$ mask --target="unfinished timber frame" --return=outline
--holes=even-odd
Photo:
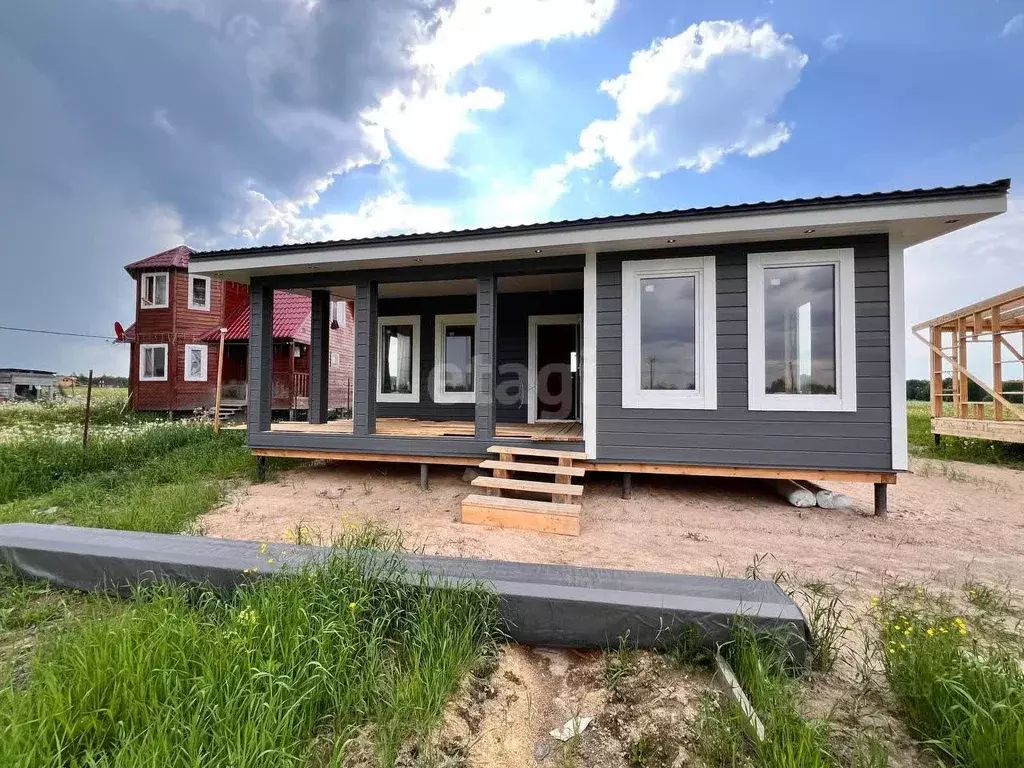
[[[904,249],[1005,212],[1008,180],[970,186],[772,202],[475,230],[250,248],[193,255],[190,271],[250,284],[248,445],[256,455],[419,463],[425,488],[430,464],[475,464],[489,474],[463,506],[463,518],[576,535],[584,472],[621,472],[625,497],[639,473],[874,483],[876,513],[884,514],[887,488],[907,468],[903,275]],[[328,303],[343,300],[354,303],[354,391],[352,419],[334,419],[322,402],[322,386],[311,384],[308,423],[270,423],[273,295],[284,290],[312,297],[311,373],[323,370]]]
[[[1005,392],[1006,381],[1024,379],[1024,285],[913,326],[913,332],[930,350],[930,397],[931,429],[937,443],[944,435],[1018,443],[1024,443],[1024,405],[1021,401],[1022,392]],[[970,367],[969,350],[980,345],[989,346],[992,360],[991,385],[984,380],[978,366]],[[968,382],[973,382],[991,397],[991,401],[971,401]],[[951,380],[948,392],[945,383],[947,377]]]

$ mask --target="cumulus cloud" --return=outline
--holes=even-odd
[[[808,60],[788,35],[778,34],[769,23],[749,28],[743,22],[713,21],[692,25],[678,35],[653,42],[650,47],[633,54],[627,73],[601,83],[600,89],[614,99],[618,111],[613,119],[594,121],[583,130],[580,138],[581,152],[570,159],[570,164],[590,166],[605,157],[619,167],[612,184],[625,187],[643,178],[656,178],[677,168],[706,172],[732,153],[753,157],[776,150],[792,135],[790,126],[774,118],[786,95],[798,84],[801,70]]]
[[[1007,21],[1001,32],[1001,37],[1007,37],[1024,31],[1024,13],[1018,13]]]

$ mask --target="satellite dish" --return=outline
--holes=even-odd
[[[114,321],[114,330],[117,340],[120,342],[124,340],[124,331],[123,327],[120,322]]]

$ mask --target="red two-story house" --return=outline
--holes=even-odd
[[[245,407],[247,399],[249,322],[249,286],[187,273],[192,250],[183,245],[126,265],[125,269],[135,282],[136,305],[135,322],[125,330],[121,340],[131,346],[129,381],[131,408],[141,411],[187,412],[214,407],[215,402],[219,351],[222,332],[224,336],[221,405],[228,413]],[[273,319],[273,409],[294,416],[296,411],[305,411],[309,408],[311,300],[308,294],[280,291],[275,296]],[[327,384],[329,409],[351,410],[354,320],[351,302],[339,299],[330,304],[329,362]]]

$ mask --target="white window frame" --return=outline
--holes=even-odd
[[[433,396],[434,402],[441,404],[475,403],[476,365],[476,333],[477,315],[473,313],[435,315],[434,373],[433,378],[434,387]],[[447,326],[463,327],[474,326],[473,383],[473,389],[467,392],[446,392],[445,387],[445,362],[444,358],[445,346],[444,342]]]
[[[390,316],[378,317],[377,326],[376,381],[376,402],[418,403],[420,399],[420,317],[416,315]],[[412,325],[412,393],[382,393],[383,351],[382,336],[384,327],[392,325]]]
[[[194,275],[189,275],[188,292],[188,309],[195,310],[209,311],[211,307],[211,281],[209,277]],[[193,284],[199,281],[205,282],[206,288],[205,294],[206,298],[205,306],[194,303]]]
[[[206,382],[208,379],[208,363],[209,347],[205,344],[185,344],[185,354],[184,381]],[[194,377],[190,375],[190,354],[193,349],[200,349],[202,354],[202,371],[200,377]]]
[[[139,381],[167,381],[167,376],[169,365],[168,348],[168,344],[140,344],[139,353]],[[164,375],[161,377],[145,375],[145,355],[147,350],[159,348],[163,350],[165,363],[164,368]]]
[[[168,308],[170,295],[171,286],[169,276],[169,272],[146,272],[140,276],[139,288],[140,308],[147,309]],[[145,299],[146,292],[145,287],[147,280],[155,280],[160,277],[164,278],[165,284],[165,302],[160,304],[152,303],[147,303]],[[156,293],[154,287],[154,294]]]
[[[622,408],[629,409],[717,410],[717,341],[716,262],[714,254],[701,256],[627,261],[622,263]],[[640,291],[642,278],[695,277],[695,391],[643,390],[641,384]]]
[[[748,307],[748,410],[756,411],[855,412],[857,408],[856,397],[856,356],[854,251],[850,248],[842,248],[749,254],[747,287]],[[765,393],[765,334],[764,271],[767,267],[814,266],[834,266],[835,291],[836,377],[837,393],[833,395],[813,394]]]

